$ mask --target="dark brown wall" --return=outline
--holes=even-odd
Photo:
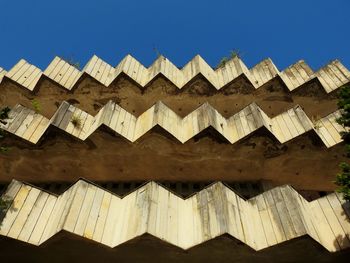
[[[154,130],[134,143],[130,143],[105,129],[96,132],[84,142],[79,141],[52,127],[36,147],[10,135],[1,143],[12,147],[8,154],[0,154],[0,182],[8,182],[13,178],[30,182],[40,182],[61,181],[72,182],[81,177],[97,182],[110,181],[145,181],[150,180],[173,181],[212,181],[216,180],[229,181],[270,180],[274,185],[291,184],[299,189],[316,190],[334,190],[333,182],[335,175],[339,170],[338,165],[344,158],[344,146],[340,145],[327,149],[313,133],[306,134],[282,145],[263,130],[233,145],[227,143],[214,131],[206,131],[183,145],[159,128]],[[126,78],[122,77],[109,87],[104,87],[89,78],[84,79],[74,92],[70,93],[47,80],[42,81],[34,95],[7,80],[0,85],[0,107],[7,105],[13,106],[18,103],[31,107],[30,99],[35,98],[41,103],[42,114],[50,118],[62,100],[69,100],[80,108],[94,114],[110,99],[116,101],[127,110],[138,116],[158,100],[161,100],[183,117],[204,102],[208,101],[222,114],[229,117],[251,102],[257,102],[268,115],[274,116],[298,104],[302,106],[308,115],[317,119],[337,110],[335,94],[326,95],[317,82],[310,82],[291,94],[278,80],[272,81],[255,91],[242,77],[217,93],[205,80],[198,78],[180,91],[168,81],[159,78],[143,91]]]

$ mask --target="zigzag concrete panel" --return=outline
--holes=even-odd
[[[331,252],[337,251],[350,247],[350,233],[349,208],[340,195],[334,193],[310,202],[307,201],[290,186],[283,186],[275,188],[248,200],[245,200],[221,183],[216,183],[184,200],[157,184],[152,182],[141,187],[123,198],[119,197],[84,180],[79,180],[59,196],[40,190],[35,187],[13,180],[3,197],[13,202],[5,214],[0,230],[0,235],[23,241],[38,246],[44,243],[59,232],[64,230],[113,248],[127,241],[147,233],[183,249],[187,249],[224,234],[229,234],[255,250],[260,250],[307,234]]]
[[[231,117],[226,119],[207,102],[183,118],[179,116],[164,104],[159,101],[137,118],[112,101],[109,101],[94,117],[67,102],[62,102],[51,120],[19,104],[10,111],[8,119],[4,120],[7,124],[0,124],[0,128],[9,132],[34,144],[38,142],[50,125],[57,127],[62,130],[81,140],[85,140],[103,124],[132,143],[137,140],[153,128],[158,125],[167,131],[183,144],[207,128],[212,127],[224,137],[231,145],[259,129],[264,127],[282,144],[310,131],[314,131],[320,138],[327,148],[334,146],[342,141],[341,134],[345,129],[335,121],[341,116],[339,110],[313,122],[298,105],[283,113],[271,118],[255,103],[249,105]],[[78,123],[74,124],[74,118]]]
[[[201,75],[205,78],[218,90],[224,87],[241,75],[245,76],[254,87],[256,89],[273,79],[279,77],[291,92],[311,80],[317,79],[321,84],[327,94],[350,82],[350,72],[342,65],[340,61],[335,60],[315,72],[302,60],[282,71],[279,71],[270,58],[266,59],[249,70],[240,58],[236,57],[228,61],[221,67],[215,70],[207,64],[205,60],[197,55],[180,70],[166,58],[161,55],[148,69],[130,55],[127,55],[115,68],[101,59],[94,55],[81,71],[63,59],[56,57],[43,72],[23,59],[21,60],[12,68],[7,73],[3,74],[0,68],[0,83],[3,75],[27,89],[33,91],[42,76],[46,77],[57,83],[68,90],[72,90],[85,73],[90,76],[102,84],[108,86],[121,74],[125,74],[141,86],[143,87],[150,83],[156,76],[162,75],[169,80],[180,89],[197,76]]]

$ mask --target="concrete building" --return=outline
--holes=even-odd
[[[162,55],[148,69],[128,54],[115,68],[94,55],[82,70],[57,57],[43,72],[23,59],[8,71],[0,69],[0,107],[10,106],[9,115],[1,119],[0,128],[6,133],[0,145],[9,151],[0,155],[0,182],[3,189],[3,199],[9,200],[9,207],[2,212],[0,232],[0,254],[10,262],[25,260],[37,262],[72,260],[97,261],[145,261],[194,262],[198,261],[237,262],[292,262],[316,260],[321,262],[346,261],[350,254],[350,207],[335,190],[334,180],[340,162],[347,160],[340,133],[346,130],[335,121],[341,114],[337,107],[337,90],[350,82],[350,72],[336,59],[315,72],[303,60],[281,71],[268,58],[249,70],[238,56],[214,70],[198,55],[180,70]]]

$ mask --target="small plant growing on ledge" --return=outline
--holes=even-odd
[[[18,210],[14,207],[11,207],[11,206],[13,199],[10,198],[6,196],[0,196],[0,228],[1,228],[3,216],[3,212],[4,212],[9,209],[11,210],[9,211],[16,211]]]
[[[32,106],[37,114],[38,113],[41,111],[41,106],[39,101],[35,99],[34,98],[31,102]]]
[[[11,203],[11,200],[10,200],[5,197],[1,197],[0,200],[0,212],[4,210],[8,209]]]
[[[71,122],[75,128],[80,128],[81,126],[81,118],[80,120],[79,116],[75,115],[73,115],[71,119]]]
[[[230,51],[230,54],[227,58],[226,56],[221,59],[219,63],[216,67],[215,69],[217,69],[225,66],[227,62],[228,62],[232,59],[236,57],[239,58],[241,57],[241,52],[238,50],[235,49]]]
[[[216,68],[217,69],[225,66],[225,65],[230,59],[227,57],[223,57],[220,61]]]
[[[311,119],[314,129],[316,129],[316,130],[320,129],[321,125],[321,120],[320,122],[321,117],[319,116],[312,116]]]

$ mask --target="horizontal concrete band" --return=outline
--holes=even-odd
[[[113,101],[109,101],[95,117],[64,101],[59,107],[51,119],[47,118],[36,112],[18,104],[9,113],[9,118],[0,123],[0,128],[29,142],[36,144],[43,135],[50,125],[57,127],[63,131],[81,140],[85,140],[101,126],[105,126],[129,141],[134,142],[151,130],[154,126],[160,126],[183,144],[207,128],[212,127],[228,142],[232,144],[262,128],[266,129],[270,133],[282,144],[308,132],[314,132],[328,148],[342,142],[341,133],[345,131],[344,127],[338,124],[336,120],[341,116],[340,110],[317,120],[311,120],[298,105],[276,116],[271,118],[254,102],[229,118],[225,118],[207,102],[183,118],[179,116],[163,103],[159,101],[146,111],[137,117],[125,110]]]
[[[154,182],[148,183],[122,198],[91,183],[81,179],[59,196],[41,190],[30,185],[13,180],[2,198],[12,201],[0,226],[0,234],[38,246],[63,230],[103,244],[110,247],[114,247],[143,234],[148,233],[183,249],[187,249],[223,234],[228,234],[246,244],[255,250],[259,250],[305,235],[309,236],[331,252],[342,250],[350,246],[350,234],[349,205],[343,201],[341,195],[334,193],[310,202],[306,201],[298,192],[288,185],[274,188],[248,200],[242,198],[220,182],[215,183],[186,199],[181,198]]]
[[[38,68],[22,59],[12,68],[8,72],[0,67],[0,83],[4,77],[12,80],[28,90],[33,91],[36,87],[40,79],[44,76],[57,83],[68,90],[72,90],[81,78],[85,75],[89,75],[103,85],[108,86],[121,74],[125,74],[142,87],[146,86],[155,78],[159,75],[163,76],[173,83],[177,87],[181,89],[194,78],[199,75],[205,78],[218,90],[226,86],[240,76],[245,76],[255,89],[259,88],[274,78],[279,77],[291,92],[311,80],[316,79],[320,82],[327,94],[350,82],[350,71],[337,60],[331,62],[315,72],[302,60],[280,72],[270,59],[264,60],[249,70],[240,58],[234,57],[215,70],[206,63],[204,59],[197,55],[187,64],[180,70],[166,58],[161,55],[148,69],[130,55],[127,55],[115,68],[94,55],[80,72],[77,67],[56,56],[43,72]]]

